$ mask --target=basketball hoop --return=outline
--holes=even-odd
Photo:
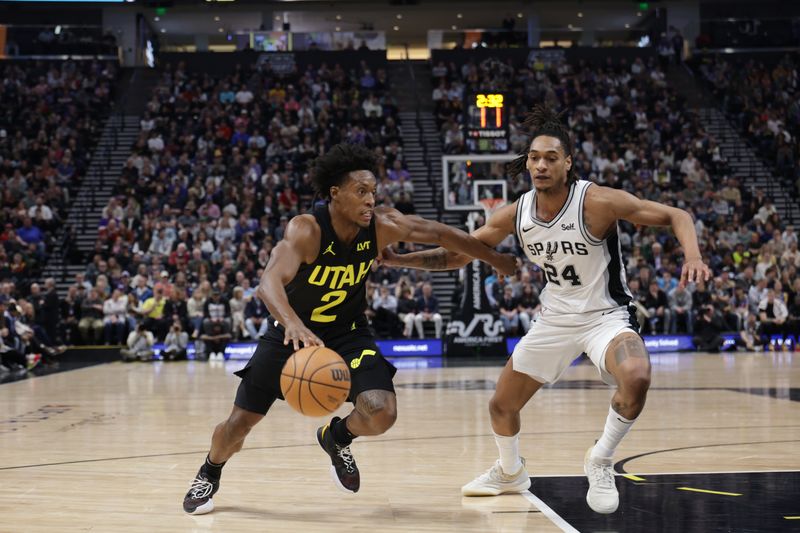
[[[479,202],[483,208],[485,213],[485,217],[488,222],[489,217],[500,208],[506,204],[505,200],[502,198],[484,198],[479,200]]]
[[[506,204],[506,202],[503,198],[493,197],[488,198],[482,198],[477,201],[476,205],[479,205],[484,210],[484,225],[494,213]],[[474,211],[468,216],[467,223],[468,230],[471,232],[476,229],[476,224],[479,213],[478,211]]]

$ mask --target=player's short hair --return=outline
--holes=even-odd
[[[376,154],[362,145],[341,143],[334,146],[324,155],[317,158],[313,161],[311,169],[311,177],[313,186],[318,195],[326,200],[330,200],[330,187],[342,185],[350,172],[361,171],[368,171],[377,177],[378,171],[378,162]]]
[[[526,170],[526,164],[531,143],[537,137],[543,135],[558,138],[565,152],[565,157],[571,156],[574,149],[571,135],[568,129],[560,120],[565,111],[558,113],[542,105],[536,105],[526,116],[521,128],[528,131],[528,140],[525,150],[516,158],[507,164],[507,170],[513,178]],[[567,173],[567,183],[570,184],[578,180],[572,166]]]

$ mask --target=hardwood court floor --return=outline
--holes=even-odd
[[[399,371],[396,378],[400,419],[387,435],[358,441],[352,446],[362,473],[361,491],[355,495],[339,493],[328,476],[328,460],[315,443],[314,432],[321,421],[298,416],[281,401],[249,437],[243,450],[226,466],[214,513],[196,518],[183,514],[180,501],[207,451],[212,427],[228,414],[238,379],[230,373],[243,363],[110,364],[0,385],[0,530],[15,532],[60,531],[431,531],[559,531],[526,497],[516,495],[482,499],[460,497],[460,486],[491,466],[497,456],[486,409],[500,366]],[[615,456],[626,472],[641,475],[661,473],[800,470],[800,394],[800,355],[762,354],[653,356],[654,378],[646,410]],[[612,392],[601,384],[592,365],[572,366],[559,386],[542,390],[523,413],[522,448],[531,475],[580,475],[584,451],[600,435]],[[585,506],[583,489],[579,486],[570,490],[576,506]]]

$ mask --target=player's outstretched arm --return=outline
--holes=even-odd
[[[470,235],[440,223],[413,216],[405,216],[392,209],[387,210],[385,215],[388,237],[380,244],[386,248],[383,253],[383,264],[427,270],[448,270],[462,267],[474,258],[482,260],[490,264],[506,275],[512,275],[516,268],[516,258],[512,255],[499,254],[494,249],[506,236],[514,232],[514,222],[516,203],[502,208],[492,215],[487,223]],[[430,250],[399,255],[392,252],[388,245],[399,241],[439,244],[443,247]],[[500,257],[502,269],[494,262],[495,256]]]
[[[617,219],[622,219],[637,224],[648,226],[671,226],[684,252],[684,264],[682,268],[680,280],[681,285],[702,279],[707,280],[712,276],[709,268],[704,263],[700,252],[695,229],[694,222],[687,211],[655,202],[641,199],[627,192],[606,187],[592,187],[589,189],[593,206],[597,206],[601,212],[606,209]],[[587,201],[591,200],[587,194]]]
[[[324,343],[304,325],[289,303],[285,287],[295,276],[301,264],[313,262],[319,253],[320,229],[309,214],[293,217],[287,226],[284,238],[273,249],[267,266],[261,278],[256,294],[265,304],[271,314],[285,329],[284,344],[292,343],[295,350],[299,349],[301,343],[305,346],[317,345],[322,346]]]

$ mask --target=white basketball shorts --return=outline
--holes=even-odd
[[[638,334],[638,324],[634,315],[627,306],[588,313],[555,315],[545,309],[531,326],[526,335],[520,339],[512,354],[512,364],[515,371],[527,374],[541,383],[555,383],[569,367],[573,360],[582,353],[586,353],[599,371],[601,379],[609,385],[616,385],[615,378],[605,370],[605,353],[608,346],[615,337],[626,331]]]

